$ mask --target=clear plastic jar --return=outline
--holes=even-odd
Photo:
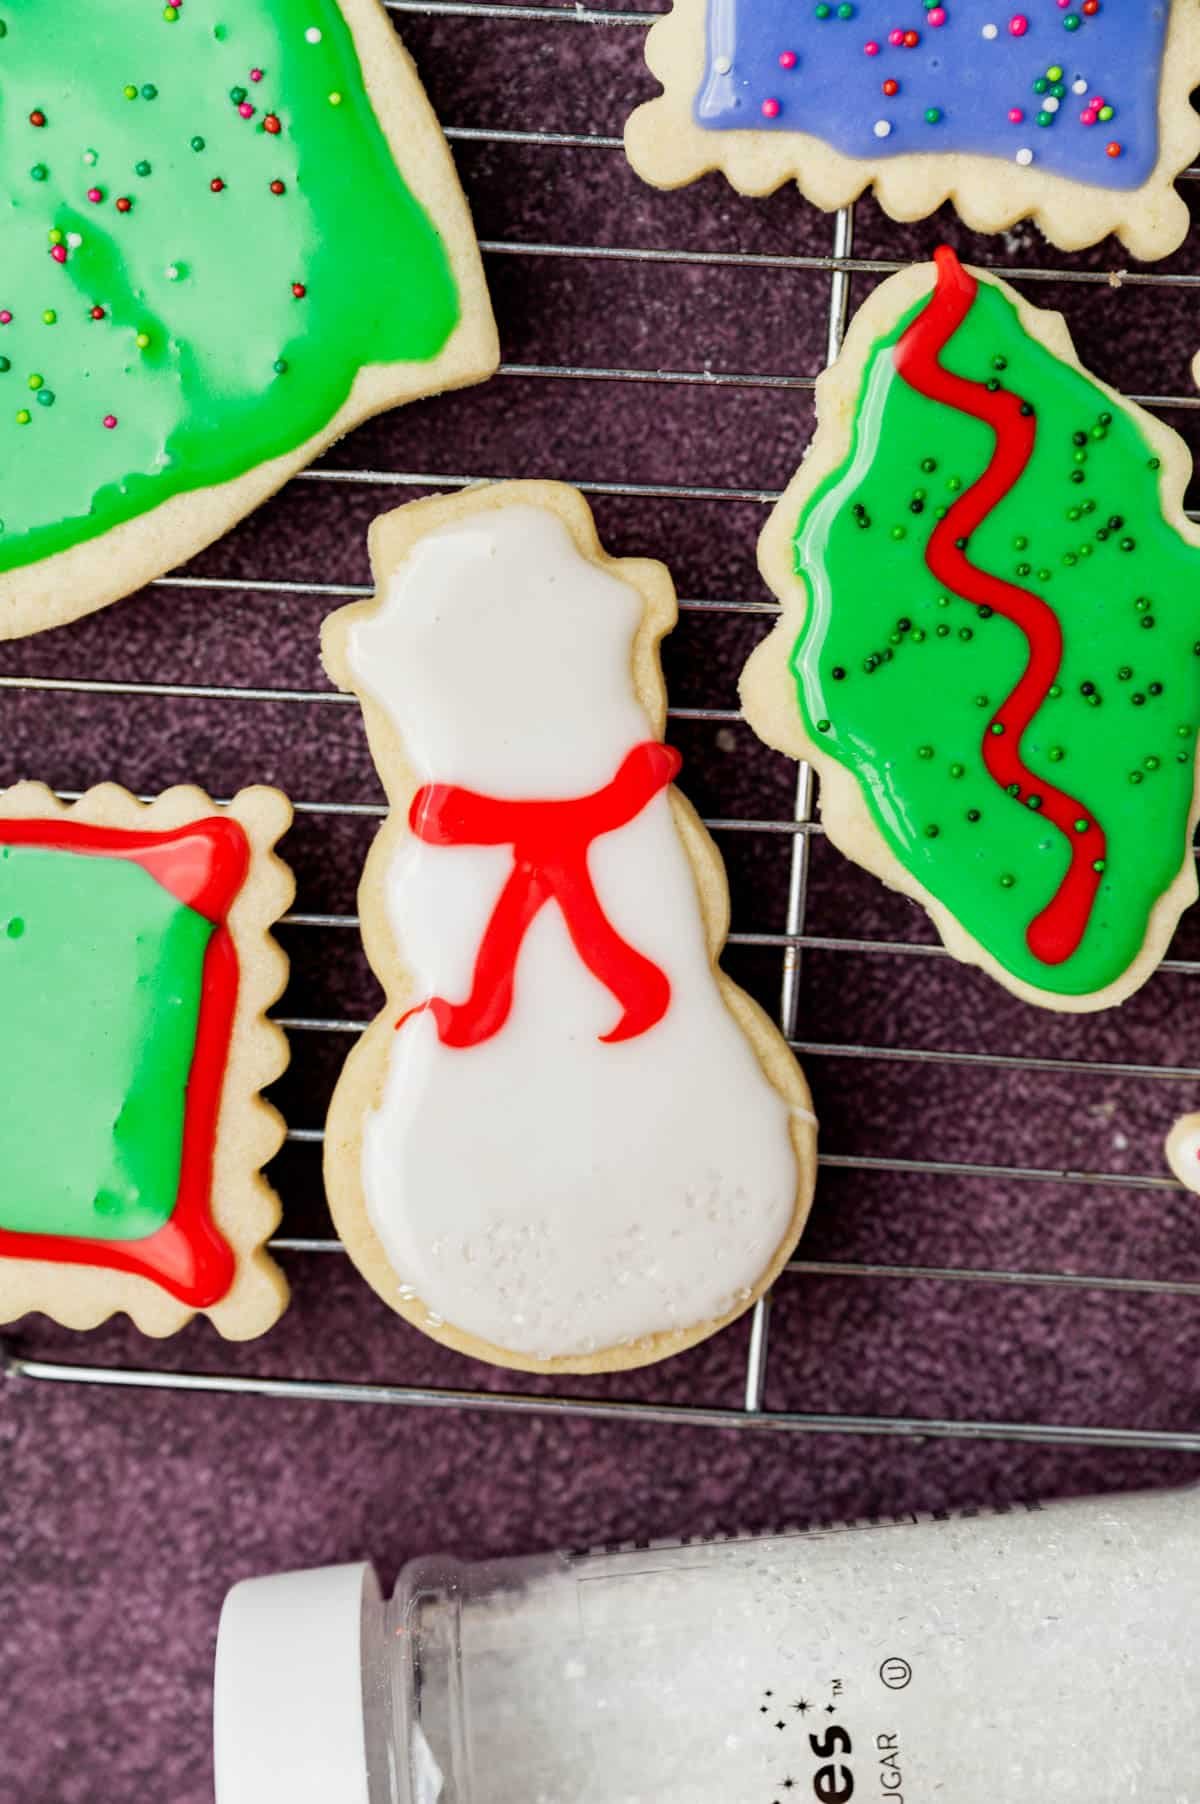
[[[387,1603],[367,1566],[249,1581],[232,1590],[223,1613],[217,1654],[216,1761],[218,1804],[657,1804],[1016,1804],[1053,1799],[1055,1804],[1195,1804],[1200,1797],[1200,1663],[1195,1618],[1200,1595],[1200,1497],[1182,1491],[952,1516],[914,1516],[761,1538],[643,1547],[469,1565],[435,1558],[407,1566]]]

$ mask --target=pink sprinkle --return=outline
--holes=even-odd
[[[1097,123],[1098,113],[1089,108],[1080,114],[1080,120],[1083,125],[1089,127],[1093,126]]]
[[[0,311],[0,325],[6,325],[11,323],[13,316],[10,310],[5,309]]]
[[[1107,104],[1103,96],[1097,95],[1089,96],[1088,106],[1097,110],[1103,107]]]
[[[877,41],[871,40],[864,45],[864,54],[872,57],[880,54],[880,46]]]
[[[798,60],[797,53],[790,50],[786,50],[780,54],[778,59],[780,67],[786,70],[790,70],[796,67]]]
[[[938,6],[931,9],[926,16],[926,23],[932,27],[939,27],[946,22],[946,14],[944,8]]]
[[[117,427],[118,421],[116,416],[109,414],[104,417],[103,424],[105,428],[111,430]]]
[[[1017,14],[1010,18],[1008,28],[1011,35],[1018,37],[1025,35],[1028,29],[1028,20],[1025,15]]]
[[[904,31],[899,28],[893,28],[888,35],[888,41],[894,47],[902,45],[904,40]]]
[[[68,259],[68,252],[66,246],[62,245],[56,245],[52,247],[51,254],[54,260],[61,264],[65,263]]]
[[[92,188],[87,191],[87,197],[89,201],[94,204],[99,204],[103,198],[102,191],[97,188]]]
[[[770,119],[776,118],[781,113],[781,104],[777,98],[770,97],[763,100],[761,110],[763,116]]]
[[[255,109],[249,102],[241,102],[237,109],[242,118],[248,119],[253,116]]]
[[[263,78],[263,72],[260,68],[255,68],[250,71],[250,80],[256,83],[260,82]]]
[[[1008,118],[1010,123],[1019,124],[1023,122],[1025,116],[1023,108],[1018,107],[1011,107],[1008,112]]]

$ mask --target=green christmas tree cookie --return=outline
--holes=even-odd
[[[94,1],[83,13],[65,0],[0,0],[0,197],[5,250],[0,266],[0,638],[35,631],[103,605],[202,547],[361,418],[400,401],[482,378],[496,366],[497,341],[469,219],[448,152],[412,68],[376,0]]]
[[[939,251],[936,260],[883,283],[856,317],[841,357],[820,381],[815,445],[763,532],[759,562],[785,608],[782,623],[752,658],[742,679],[746,713],[763,739],[819,767],[825,828],[842,851],[927,906],[949,948],[1028,999],[1059,1010],[1093,1009],[1121,1001],[1153,971],[1196,887],[1192,845],[1200,671],[1200,539],[1181,511],[1191,461],[1182,440],[1080,368],[1061,317],[1033,309],[1001,283]]]

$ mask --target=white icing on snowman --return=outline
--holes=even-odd
[[[586,866],[610,927],[669,980],[669,1004],[656,1024],[616,1042],[603,1040],[622,1016],[620,1001],[584,964],[555,893],[531,919],[516,957],[511,1010],[502,1025],[470,1045],[444,1045],[433,1011],[411,1014],[394,1036],[379,1105],[364,1127],[362,1175],[368,1214],[403,1290],[460,1331],[534,1358],[587,1354],[723,1315],[762,1278],[791,1223],[798,1179],[786,1100],[772,1087],[713,979],[695,879],[661,784],[626,824],[591,841]],[[582,556],[555,512],[519,504],[480,513],[428,534],[393,574],[380,606],[351,629],[347,651],[356,684],[388,712],[421,779],[508,801],[576,799],[605,787],[652,730],[633,688],[631,649],[644,607],[637,591]],[[512,844],[435,844],[406,835],[386,877],[387,913],[402,961],[414,978],[414,998],[467,999],[487,926],[515,868]]]

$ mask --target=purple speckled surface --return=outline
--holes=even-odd
[[[441,1548],[476,1556],[606,1538],[766,1526],[792,1518],[1177,1482],[1200,1474],[1197,1458],[1152,1447],[1110,1450],[987,1441],[788,1435],[84,1387],[15,1380],[0,1387],[0,1804],[203,1804],[210,1799],[210,1665],[218,1605],[229,1583],[252,1572],[374,1554],[388,1578],[405,1558]],[[507,363],[813,376],[823,359],[830,277],[818,267],[512,255],[518,245],[594,245],[825,257],[833,226],[788,192],[753,203],[712,178],[674,196],[642,188],[617,149],[468,141],[455,146],[482,238],[504,247],[487,256]],[[781,1283],[773,1316],[766,1403],[778,1409],[1099,1425],[1171,1433],[1199,1428],[1200,1312],[1196,1295],[793,1272]],[[332,468],[538,476],[767,490],[785,483],[812,428],[805,389],[509,376],[376,422],[330,454]],[[70,629],[0,651],[0,673],[318,689],[319,596],[257,592],[252,580],[365,581],[364,527],[395,489],[299,482],[195,563],[195,573],[239,579],[233,590],[155,589]],[[1200,1281],[1200,1208],[1175,1189],[827,1168],[803,1254],[813,1260]],[[1163,1175],[1162,1134],[1200,1090],[1188,1081],[836,1057],[807,1057],[828,1153]],[[219,794],[264,778],[303,800],[378,801],[356,709],[321,704],[0,689],[0,782],[31,774],[68,790],[111,777],[141,791],[192,778]],[[1117,1014],[1060,1019],[1023,1007],[981,976],[939,959],[807,949],[799,1033],[811,1041],[1188,1066],[1197,1062],[1196,973],[1160,973]],[[8,1337],[20,1353],[102,1364],[533,1390],[546,1386],[472,1367],[393,1318],[337,1255],[288,1256],[295,1302],[278,1330],[257,1345],[227,1349],[204,1322],[162,1347],[117,1324],[83,1339],[31,1318]],[[616,135],[631,104],[650,93],[638,27],[412,14],[402,24],[442,118],[453,126]],[[1159,278],[1200,272],[1199,238],[1140,286],[1028,284],[1033,298],[1067,308],[1085,362],[1132,393],[1190,396],[1189,361],[1200,340],[1197,293]],[[685,597],[762,599],[753,550],[765,508],[754,501],[633,496],[595,499],[609,549],[667,557]],[[787,817],[795,773],[738,726],[674,722],[690,796],[710,816]],[[924,916],[842,861],[814,836],[807,930],[817,937],[930,940]],[[666,649],[673,702],[731,708],[738,668],[767,624],[761,616],[690,611]],[[739,1406],[749,1333],[745,1323],[666,1367],[631,1377],[563,1384],[572,1394]],[[289,1015],[367,1017],[375,997],[353,932],[291,927]],[[305,912],[348,911],[373,822],[305,813],[288,841]],[[976,242],[949,218],[897,229],[868,202],[858,208],[856,256],[900,260],[926,255],[943,234],[966,256],[1014,268],[1057,266],[1032,232]],[[787,841],[762,833],[722,832],[739,930],[781,932],[787,909]],[[318,1127],[346,1040],[306,1032],[277,1095],[292,1127]],[[290,1145],[275,1166],[289,1234],[328,1233],[315,1147]],[[779,998],[780,949],[731,947],[727,966],[770,1007]],[[1073,261],[1080,272],[1123,267],[1111,243]],[[1174,957],[1200,959],[1200,914],[1177,935]],[[1197,414],[1166,414],[1195,443]]]

